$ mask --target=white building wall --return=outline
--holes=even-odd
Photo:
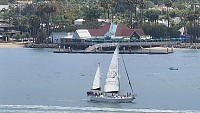
[[[73,38],[76,39],[84,39],[91,38],[91,36],[88,30],[86,29],[78,29],[80,30],[75,30],[77,31],[73,34]]]
[[[74,21],[74,25],[82,25],[85,20],[81,19],[78,19]]]
[[[51,41],[52,41],[52,36],[53,38],[53,43],[61,43],[61,38],[72,38],[73,34],[74,33],[60,32],[53,32],[50,37]]]
[[[9,9],[9,5],[0,5],[0,11],[3,9]]]

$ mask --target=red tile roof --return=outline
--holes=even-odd
[[[139,28],[131,29],[120,23],[119,23],[117,27],[117,29],[115,35],[116,36],[128,37],[132,35],[134,35],[139,38],[141,36],[145,35],[144,31],[142,30],[144,29]],[[110,25],[112,24],[108,23],[104,26],[102,26],[97,29],[88,29],[88,30],[91,35],[91,36],[96,37],[100,36],[102,37],[109,31],[110,27]]]
[[[135,28],[134,30],[134,34],[135,32],[138,36],[139,37],[145,35],[145,34],[142,28]]]
[[[88,30],[91,35],[92,36],[96,36],[94,37],[99,36],[103,36],[108,32],[110,28],[110,24],[106,24],[105,26],[100,27],[97,29],[88,29]]]
[[[134,31],[134,30],[129,28],[124,25],[119,23],[117,27],[117,29],[115,35],[116,36],[131,36]],[[97,29],[88,29],[89,33],[90,31],[91,36],[95,36],[93,37],[99,36],[103,36],[109,31],[110,27],[111,24],[109,23],[104,26]]]
[[[134,30],[129,28],[124,25],[119,23],[117,27],[117,32],[116,30],[115,36],[131,36],[134,31]]]

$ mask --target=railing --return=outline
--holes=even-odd
[[[95,44],[91,46],[90,46],[84,50],[89,51],[97,51],[100,47],[100,49],[104,47],[109,47],[116,46],[118,44],[121,46],[141,46],[139,47],[146,46],[150,46],[148,47],[153,46],[162,46],[166,45],[165,46],[172,45],[176,45],[181,42],[125,42],[121,43],[101,43]]]

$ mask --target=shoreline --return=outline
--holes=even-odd
[[[0,48],[25,48],[25,45],[28,43],[18,42],[14,42],[12,43],[0,43]],[[198,48],[190,47],[176,46],[174,48],[173,46],[173,50],[187,50],[196,49],[200,49]],[[142,48],[145,50],[156,50],[163,51],[167,50],[167,48],[168,47],[153,47],[149,48]],[[172,49],[170,48],[168,48],[170,50]]]
[[[24,48],[25,43],[18,43],[14,42],[16,43],[0,43],[0,48]]]
[[[168,47],[154,47],[150,48],[142,48],[145,50],[167,50],[167,48]],[[192,48],[182,47],[173,47],[173,51],[174,50],[196,50],[196,48]],[[171,50],[172,50],[172,48],[169,47],[168,49]]]

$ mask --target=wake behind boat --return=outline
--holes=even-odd
[[[121,94],[120,91],[120,84],[119,67],[118,61],[119,57],[119,47],[117,44],[117,46],[112,57],[112,58],[107,75],[106,82],[105,81],[104,91],[101,91],[100,82],[100,63],[98,66],[93,83],[93,85],[91,91],[87,92],[87,94],[90,98],[91,101],[106,102],[116,102],[120,103],[127,102],[132,102],[135,97],[133,94],[133,92],[131,84],[126,68],[125,64],[124,64],[125,68],[129,82],[130,87],[132,91],[132,93]],[[123,64],[124,62],[124,60],[123,60]],[[123,56],[122,58],[123,59]]]

